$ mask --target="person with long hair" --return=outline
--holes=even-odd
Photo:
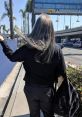
[[[66,71],[63,57],[62,52],[59,46],[58,47],[55,41],[55,34],[52,22],[49,16],[48,15],[43,13],[38,18],[33,28],[31,33],[29,34],[27,39],[27,43],[18,49],[14,52],[13,52],[5,42],[3,37],[1,35],[0,38],[0,42],[3,48],[3,51],[8,58],[9,59],[13,62],[18,62],[16,61],[23,62],[23,64],[25,71],[24,82],[25,80],[24,92],[28,102],[30,113],[30,117],[40,117],[40,110],[43,112],[44,116],[45,117],[54,117],[52,103],[53,103],[54,89],[53,91],[54,82],[56,82],[58,77],[61,76],[65,77],[64,76]],[[57,69],[59,66],[59,72]]]

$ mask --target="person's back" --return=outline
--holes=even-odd
[[[52,22],[50,18],[47,14],[42,14],[37,20],[34,26],[32,31],[29,35],[27,39],[27,44],[21,47],[13,53],[11,49],[2,41],[5,40],[1,37],[0,36],[0,40],[2,40],[1,44],[3,48],[3,50],[5,54],[11,61],[16,62],[16,61],[23,62],[23,65],[26,72],[25,75],[24,79],[25,81],[24,91],[29,105],[30,112],[30,116],[33,117],[40,117],[40,111],[41,109],[45,117],[53,117],[52,107],[52,103],[54,94],[53,85],[55,80],[57,80],[58,76],[62,75],[63,76],[64,76],[65,68],[65,66],[61,50],[55,43],[55,35],[53,26]],[[57,67],[61,66],[60,67],[60,68]]]
[[[53,85],[54,81],[57,80],[57,75],[56,77],[57,73],[56,75],[57,71],[57,66],[59,63],[59,58],[60,60],[59,55],[60,47],[55,44],[54,54],[53,55],[50,63],[42,63],[38,61],[36,61],[35,57],[36,53],[40,52],[36,49],[32,48],[31,49],[27,47],[26,53],[24,53],[25,55],[25,59],[23,63],[24,67],[26,71],[26,73],[24,79],[26,82],[34,84],[46,85],[50,86],[48,85]],[[29,54],[28,52],[27,50],[29,50]],[[29,55],[29,59],[28,57]]]

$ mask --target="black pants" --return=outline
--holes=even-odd
[[[53,107],[52,106],[53,92],[53,88],[52,87],[44,86],[35,85],[25,84],[24,88],[24,92],[26,96],[28,102],[30,113],[30,117],[40,117],[40,109],[43,113],[44,117],[54,117],[53,114],[53,110],[52,112]]]

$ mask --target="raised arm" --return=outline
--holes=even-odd
[[[24,46],[21,47],[14,52],[13,52],[11,48],[10,50],[10,48],[4,40],[4,39],[0,34],[0,42],[3,49],[4,54],[8,57],[9,60],[13,62],[17,62],[18,61],[19,62],[24,61],[25,57],[25,55],[26,47]]]

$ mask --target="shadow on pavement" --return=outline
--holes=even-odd
[[[13,116],[16,117],[30,117],[30,115],[29,114],[25,114],[25,115]]]
[[[82,54],[75,54],[71,53],[73,54],[62,54],[65,56],[70,56],[72,55],[75,56],[73,55],[77,56],[75,55],[82,56]]]
[[[26,114],[24,115],[12,116],[15,117],[30,117],[30,114]],[[43,117],[43,113],[41,111],[40,116]]]

